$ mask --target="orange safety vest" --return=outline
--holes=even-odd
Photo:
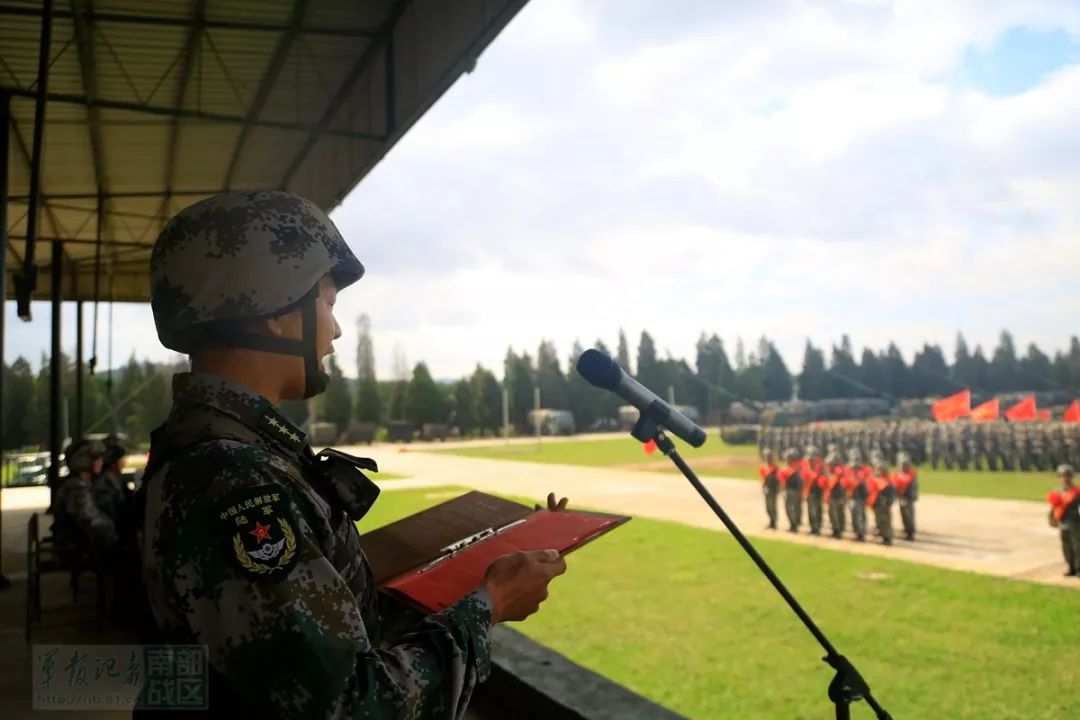
[[[880,494],[890,483],[888,476],[872,476],[869,481],[869,494],[867,500],[867,506],[872,507],[876,504],[876,500]]]
[[[774,463],[769,463],[767,464],[763,464],[759,467],[758,471],[763,485],[770,474],[777,470],[778,466]]]
[[[850,475],[850,469],[844,465],[838,464],[833,467],[831,472],[825,479],[825,494],[827,503],[831,498],[834,490],[839,484],[844,491],[845,496],[850,495],[850,489],[848,485],[847,479]]]
[[[794,464],[790,465],[786,468],[779,470],[778,475],[779,481],[780,479],[781,488],[786,489],[786,486],[789,479],[794,473],[801,470],[800,464],[797,462]]]
[[[1059,522],[1063,519],[1065,512],[1072,503],[1080,497],[1080,486],[1075,486],[1066,488],[1059,492],[1051,492],[1048,499],[1052,507],[1055,519]]]
[[[913,468],[910,472],[906,473],[899,470],[895,471],[892,476],[892,481],[898,491],[898,496],[903,496],[912,483],[916,480],[916,472]]]

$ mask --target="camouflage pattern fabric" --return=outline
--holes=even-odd
[[[845,530],[846,517],[845,515],[846,493],[842,484],[838,482],[832,489],[829,499],[828,506],[828,514],[833,537],[840,538]]]
[[[221,714],[226,708],[258,711],[260,717],[309,718],[461,718],[474,687],[490,674],[490,597],[480,589],[446,611],[428,616],[410,631],[388,643],[383,637],[370,566],[361,550],[356,525],[326,487],[304,435],[264,399],[232,383],[209,375],[181,374],[174,377],[174,405],[168,420],[152,436],[151,473],[140,490],[145,506],[142,553],[149,603],[166,642],[206,644],[211,668],[210,710]]]
[[[245,191],[220,194],[185,208],[168,222],[154,246],[151,261],[151,304],[159,337],[164,346],[185,354],[192,350],[190,331],[199,325],[271,316],[300,302],[324,275],[330,272],[339,292],[361,278],[365,271],[325,212],[306,199],[281,191]]]
[[[119,526],[124,500],[123,480],[118,474],[108,471],[103,471],[93,482],[91,491],[94,504],[116,525]]]
[[[768,449],[778,453],[786,447],[811,445],[837,448],[864,458],[879,457],[889,465],[896,465],[900,454],[905,452],[915,466],[929,465],[933,468],[986,470],[994,472],[1022,470],[1048,470],[1061,463],[1080,464],[1080,423],[1063,423],[1059,420],[1017,423],[997,421],[976,424],[964,421],[942,424],[925,420],[903,419],[897,420],[834,421],[820,427],[815,425],[784,427],[762,426],[758,434],[761,451]]]
[[[70,474],[58,490],[55,503],[55,518],[53,526],[53,533],[57,547],[70,547],[74,553],[83,550],[88,543],[94,550],[101,552],[111,549],[118,542],[117,530],[113,520],[98,508],[93,499],[92,481],[81,474]],[[61,552],[65,557],[71,553]]]

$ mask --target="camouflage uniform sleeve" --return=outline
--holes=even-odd
[[[373,647],[361,616],[362,601],[324,552],[325,530],[287,478],[268,463],[240,451],[220,464],[207,494],[189,505],[182,518],[169,518],[171,508],[180,506],[150,491],[148,510],[157,502],[163,517],[155,549],[164,574],[171,578],[174,607],[197,641],[208,646],[210,663],[247,705],[271,717],[403,719],[461,718],[474,686],[490,673],[490,598],[480,589],[444,612],[429,616],[388,648]],[[175,465],[162,473],[182,489],[187,470]],[[174,527],[174,537],[164,542],[170,524]]]
[[[64,497],[65,513],[72,518],[82,534],[91,540],[99,548],[109,548],[117,543],[118,539],[115,525],[111,519],[100,510],[94,502],[89,483],[82,481],[73,482],[69,479],[71,485]]]

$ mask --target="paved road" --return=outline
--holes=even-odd
[[[763,537],[869,555],[880,555],[938,566],[1080,589],[1080,580],[1062,577],[1063,565],[1057,532],[1047,526],[1045,506],[1037,502],[924,495],[918,505],[919,537],[913,544],[900,539],[891,549],[876,543],[813,537],[804,532],[797,535],[765,529],[765,516],[758,484],[744,480],[709,478],[704,482],[743,531],[751,537]],[[451,485],[542,499],[550,490],[571,498],[573,504],[639,516],[674,521],[713,530],[725,530],[685,480],[672,473],[468,458],[419,450],[416,445],[376,445],[341,449],[376,458],[384,472],[406,475],[409,479],[389,481],[382,486],[388,490]],[[49,496],[46,488],[3,489],[3,572],[18,577],[24,564],[26,522],[31,512],[45,508]]]
[[[942,567],[1080,589],[1080,579],[1062,577],[1064,568],[1057,531],[1047,525],[1045,505],[1037,502],[930,495],[923,495],[917,507],[919,532],[916,542],[899,541],[890,548],[875,542],[858,543],[849,538],[810,537],[804,528],[801,534],[767,530],[759,485],[745,480],[710,478],[704,482],[745,534],[868,555],[880,555]],[[389,481],[382,487],[399,489],[451,485],[542,499],[550,490],[566,496],[575,504],[615,512],[679,522],[722,532],[724,528],[681,474],[468,458],[417,450],[416,445],[351,448],[354,453],[372,455],[384,471],[405,475],[410,479]],[[894,518],[895,527],[899,527],[899,516]]]

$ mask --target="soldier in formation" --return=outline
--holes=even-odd
[[[879,462],[874,466],[874,470],[869,480],[869,492],[866,504],[873,510],[875,522],[875,532],[882,540],[885,545],[893,545],[892,514],[891,510],[896,496],[896,489],[892,482],[887,465],[883,462]]]
[[[804,463],[804,487],[803,491],[806,504],[808,521],[811,535],[820,535],[824,517],[824,500],[825,490],[828,483],[828,472],[817,448],[811,445],[807,450],[807,457]]]
[[[761,479],[763,493],[768,520],[768,529],[777,529],[777,499],[780,491],[779,468],[776,464],[772,450],[764,449],[762,453],[762,464],[759,468],[759,475]]]
[[[1056,470],[1062,485],[1060,489],[1050,493],[1048,499],[1050,506],[1049,520],[1051,525],[1059,530],[1064,558],[1066,563],[1066,576],[1080,576],[1080,488],[1074,484],[1074,467],[1068,464],[1062,464]]]
[[[801,525],[802,515],[802,490],[804,481],[802,472],[803,468],[798,451],[794,449],[788,449],[783,456],[788,465],[779,471],[780,484],[784,492],[785,511],[789,522],[789,532],[796,533]]]
[[[892,507],[899,501],[905,536],[909,541],[915,538],[915,503],[918,498],[916,472],[913,464],[903,451],[899,453],[900,465],[895,472],[890,473],[881,453],[875,449],[871,465],[865,464],[858,450],[851,451],[850,464],[846,462],[848,456],[838,447],[830,446],[823,461],[816,446],[808,446],[803,454],[793,447],[784,451],[785,467],[778,469],[770,449],[763,450],[763,463],[759,469],[765,495],[770,528],[775,529],[777,493],[783,490],[790,531],[797,532],[801,524],[802,506],[805,501],[811,534],[820,536],[824,523],[826,506],[832,537],[841,538],[846,530],[848,511],[851,516],[851,526],[856,541],[865,541],[868,532],[867,509],[874,511],[875,533],[887,545],[893,545]]]
[[[906,539],[910,541],[914,541],[916,528],[915,521],[915,504],[918,499],[918,487],[917,472],[906,454],[900,453],[899,467],[893,474],[892,482],[896,489],[899,502],[900,515]]]
[[[835,447],[850,455],[856,451],[865,458],[879,457],[890,466],[898,464],[902,452],[914,466],[928,465],[934,469],[990,471],[1047,471],[1061,464],[1080,465],[1080,423],[1038,422],[1012,423],[1004,421],[977,423],[962,421],[941,424],[922,420],[875,420],[843,422],[792,427],[764,426],[759,433],[759,447],[781,453],[788,448]]]
[[[371,567],[360,546],[356,523],[374,503],[379,488],[362,471],[375,469],[372,460],[324,452],[316,457],[303,434],[276,407],[281,400],[309,398],[325,390],[328,380],[323,363],[341,332],[332,312],[338,293],[359,280],[365,271],[329,218],[313,203],[285,192],[255,191],[220,194],[187,208],[169,222],[155,244],[151,262],[151,301],[158,335],[164,346],[191,356],[192,371],[174,376],[172,409],[164,425],[153,433],[149,461],[139,493],[143,516],[141,544],[148,598],[161,642],[206,645],[211,679],[210,710],[215,716],[240,711],[266,717],[462,718],[474,687],[491,673],[491,626],[533,615],[547,596],[549,581],[565,571],[565,561],[553,550],[510,554],[493,562],[478,588],[445,610],[425,617],[404,635],[386,638]]]
[[[845,510],[852,487],[851,479],[853,475],[844,462],[840,450],[832,449],[826,459],[826,464],[828,468],[828,483],[825,492],[831,530],[833,538],[841,538],[844,532],[846,521],[846,514]]]

